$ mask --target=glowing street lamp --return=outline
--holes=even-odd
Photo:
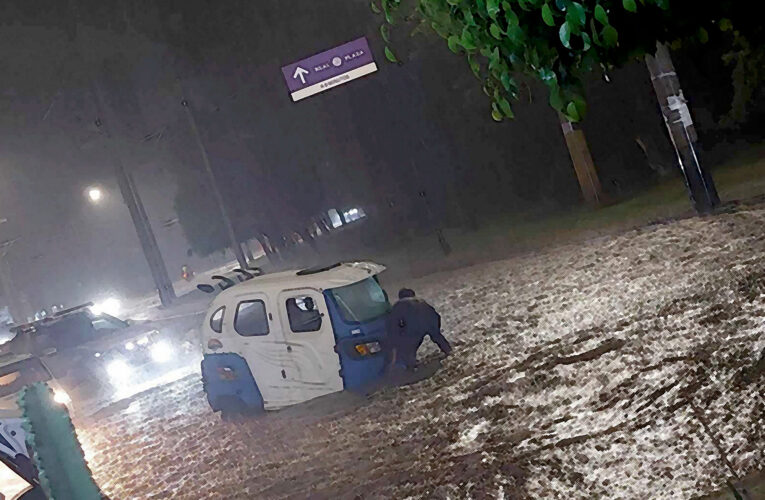
[[[103,196],[102,190],[98,187],[91,187],[87,189],[87,196],[92,203],[98,203],[102,200]]]

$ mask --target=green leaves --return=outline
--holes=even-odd
[[[604,27],[602,34],[602,38],[605,45],[609,47],[616,47],[618,43],[618,32],[612,25],[608,25]]]
[[[500,0],[487,0],[486,8],[488,14],[492,19],[496,19],[497,14],[499,13],[500,7]]]
[[[477,48],[476,41],[474,36],[471,32],[467,26],[463,30],[461,40],[461,44],[465,49],[469,50],[473,50]]]
[[[572,97],[572,101],[568,104],[567,109],[572,107],[573,104],[573,110],[576,110],[577,121],[584,119],[587,113],[587,107],[586,102],[583,97],[575,93]]]
[[[491,116],[495,121],[500,122],[503,120],[503,116],[496,103],[492,103],[492,112]]]
[[[512,119],[514,116],[511,105],[507,99],[501,96],[498,100],[498,104],[499,108],[505,116]]]
[[[567,48],[571,48],[570,43],[571,31],[571,27],[567,21],[560,26],[559,33],[559,37],[563,45]]]
[[[608,25],[609,23],[608,15],[602,5],[598,4],[594,10],[594,16],[597,21],[604,25]]]
[[[382,0],[382,6],[385,18],[387,23],[392,24],[390,25],[395,24],[395,21],[393,15],[393,10],[391,10],[390,5],[390,1],[388,0]],[[394,8],[395,10],[395,5]]]
[[[390,26],[386,24],[382,24],[380,27],[381,38],[382,37],[386,44],[390,44]]]
[[[575,104],[573,102],[569,102],[566,108],[566,115],[572,122],[577,122],[581,120],[581,116],[580,116]]]
[[[567,18],[569,22],[573,24],[577,24],[580,26],[584,26],[586,21],[586,14],[585,9],[581,3],[575,2],[571,2],[567,10]]]
[[[482,80],[481,69],[479,64],[471,54],[468,54],[467,59],[472,72],[479,80]]]
[[[508,2],[503,2],[503,9],[505,13],[505,18],[507,22],[508,26],[519,26],[519,19],[517,15],[511,7]]]
[[[384,49],[384,51],[386,59],[392,63],[396,63],[400,62],[398,60],[390,48],[386,46]]]
[[[410,3],[398,0],[371,0],[370,6],[374,12],[385,15],[388,25],[380,26],[380,35],[388,48],[396,37],[390,25],[394,20],[403,27],[411,22],[424,21],[420,26],[431,28],[444,38],[450,50],[458,54],[466,54],[471,71],[483,82],[484,91],[491,100],[493,119],[513,117],[509,99],[517,98],[518,88],[512,77],[517,74],[529,75],[543,82],[550,91],[550,105],[574,121],[582,120],[586,113],[581,78],[593,68],[609,68],[623,63],[626,57],[639,56],[653,49],[657,33],[675,33],[685,41],[695,37],[696,42],[707,43],[720,31],[732,32],[734,28],[725,7],[702,12],[681,11],[682,7],[670,0],[418,0]],[[638,18],[625,13],[636,13],[639,7],[652,7],[640,11],[640,21],[651,25],[632,28],[629,23],[635,23]],[[386,47],[386,58],[392,62],[400,62],[395,54]]]
[[[510,75],[510,71],[506,71],[501,74],[500,81],[504,88],[506,92],[513,94],[516,92],[517,86],[514,80]]]
[[[459,54],[460,52],[461,47],[460,38],[454,35],[451,35],[447,40],[447,44],[450,50],[456,54]]]
[[[706,44],[709,40],[709,34],[705,28],[701,27],[699,27],[698,34],[698,36],[697,34],[699,40],[702,44]]]
[[[556,84],[553,88],[550,89],[550,94],[549,103],[552,108],[558,111],[563,112],[565,104],[560,87]]]
[[[552,11],[548,3],[545,3],[542,8],[542,17],[545,24],[551,27],[556,25],[554,20]]]

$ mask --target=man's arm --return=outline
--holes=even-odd
[[[445,355],[449,355],[451,353],[452,349],[451,345],[441,332],[441,318],[439,314],[431,307],[432,311],[435,316],[433,321],[434,327],[429,330],[428,334],[433,342],[437,344],[440,349]]]

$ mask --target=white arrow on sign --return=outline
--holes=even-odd
[[[293,79],[300,78],[302,84],[306,83],[305,79],[305,75],[309,74],[309,71],[299,66],[295,69],[295,71],[293,75]]]

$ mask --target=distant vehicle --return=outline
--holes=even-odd
[[[104,313],[94,314],[90,308],[92,304],[85,304],[60,311],[43,319],[16,326],[11,329],[16,335],[12,340],[0,346],[0,353],[35,356],[41,358],[75,402],[75,406],[85,411],[154,387],[165,377],[190,365],[199,367],[198,342],[175,329],[167,328],[162,331],[139,324],[132,324]]]
[[[221,277],[223,291],[212,301],[202,327],[203,358],[202,365],[203,384],[212,410],[227,413],[278,409],[338,391],[359,389],[379,378],[384,362],[382,347],[385,336],[385,318],[391,308],[388,299],[376,276],[386,267],[370,262],[338,263],[324,268],[285,272],[251,278],[239,284]],[[200,289],[210,292],[215,289],[210,285],[199,285]]]

